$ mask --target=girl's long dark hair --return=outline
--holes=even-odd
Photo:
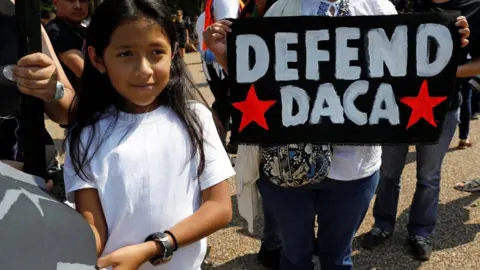
[[[71,125],[67,137],[69,152],[74,171],[85,181],[92,180],[88,170],[90,161],[106,138],[110,136],[118,120],[118,111],[114,111],[114,119],[104,134],[99,134],[96,125],[99,120],[103,118],[112,105],[122,109],[124,100],[113,87],[107,75],[102,75],[93,65],[87,55],[81,80],[81,88],[77,90],[71,109],[70,121]],[[111,36],[119,25],[133,19],[146,17],[155,21],[163,28],[171,44],[173,54],[177,42],[176,31],[166,4],[160,0],[105,0],[98,7],[93,15],[90,23],[86,40],[86,46],[94,48],[98,57],[102,58],[105,50],[110,42]],[[204,138],[200,121],[193,110],[189,105],[189,101],[201,98],[204,104],[207,104],[196,87],[183,60],[179,55],[175,54],[172,61],[169,83],[158,98],[160,105],[169,107],[175,112],[184,124],[189,136],[192,147],[191,159],[199,155],[199,163],[197,171],[197,176],[201,175],[205,167]],[[87,128],[91,129],[88,138],[83,138],[82,132]]]

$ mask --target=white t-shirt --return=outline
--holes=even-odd
[[[191,144],[188,134],[178,116],[170,109],[162,106],[151,112],[137,115],[121,113],[111,135],[107,137],[90,163],[90,170],[94,178],[92,182],[87,183],[74,174],[67,149],[64,172],[66,189],[70,202],[74,191],[87,188],[97,188],[108,227],[108,239],[103,254],[108,254],[122,247],[142,243],[147,236],[154,232],[162,232],[169,229],[198,210],[201,204],[201,192],[233,176],[234,172],[227,154],[218,135],[211,113],[205,106],[198,103],[192,103],[191,107],[196,113],[201,121],[205,139],[204,147],[206,160],[204,173],[196,179],[197,166],[199,158],[191,159]],[[206,238],[177,250],[169,263],[155,267],[148,263],[144,264],[139,270],[196,270],[200,268],[206,254],[207,245]],[[97,134],[105,134],[108,127],[113,120],[113,116],[107,116],[98,122],[96,129]],[[82,142],[86,140],[91,129],[86,129],[82,134]]]
[[[332,165],[328,177],[336,180],[347,181],[361,179],[370,176],[381,168],[381,146],[345,146],[333,145]],[[389,15],[398,14],[392,3],[388,0],[349,0],[349,8],[352,16],[377,15]],[[321,15],[317,13],[324,13],[333,7],[336,11],[340,1],[331,2],[324,0],[301,0],[301,9],[302,15],[308,16],[315,15]],[[294,14],[285,14],[285,16],[291,16]]]

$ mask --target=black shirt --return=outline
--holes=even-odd
[[[462,49],[459,65],[468,63],[467,56],[470,55],[472,59],[480,58],[480,0],[451,0],[447,2],[437,4],[427,0],[416,4],[413,11],[422,12],[431,12],[454,11],[460,11],[462,15],[466,17],[469,24],[470,31],[469,44],[468,46]],[[450,100],[450,110],[458,109],[461,103],[461,97],[460,93],[461,87],[467,83],[469,79],[458,78],[456,82],[456,96]]]
[[[45,28],[48,34],[53,47],[57,55],[73,49],[83,52],[86,33],[86,28],[82,26],[78,27],[74,27],[65,21],[60,19],[57,17],[48,23]],[[78,89],[80,85],[80,79],[62,62],[61,64],[68,78],[74,89]]]
[[[17,129],[17,121],[14,117],[18,117],[20,109],[20,93],[15,84],[4,80],[0,80],[0,108],[0,159],[13,159],[14,153],[14,146],[17,141],[15,134],[15,130]],[[0,0],[0,36],[2,40],[0,43],[0,66],[2,67],[6,65],[14,64],[18,61],[17,50],[17,33],[15,17],[15,5],[9,0]]]
[[[176,21],[175,24],[176,29],[177,33],[177,37],[180,43],[186,43],[187,37],[186,33],[187,27],[185,20],[184,20],[181,22]]]

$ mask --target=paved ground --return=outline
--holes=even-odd
[[[446,157],[442,172],[442,183],[437,227],[433,237],[434,253],[430,261],[423,264],[411,259],[405,246],[406,226],[408,219],[408,207],[412,199],[416,184],[415,175],[415,149],[411,147],[403,177],[402,189],[399,206],[397,230],[393,237],[384,247],[372,252],[364,250],[359,247],[359,238],[368,231],[374,221],[370,210],[354,241],[354,263],[357,269],[377,269],[408,270],[412,269],[457,270],[480,270],[480,195],[471,195],[455,191],[452,187],[456,182],[470,179],[476,177],[480,177],[480,159],[477,152],[480,146],[476,145],[468,150],[455,151],[455,147],[458,143],[457,134]],[[246,229],[246,223],[238,214],[234,192],[234,180],[231,180],[232,198],[234,205],[234,218],[229,226],[209,237],[209,246],[208,255],[203,268],[208,269],[231,270],[249,270],[264,269],[256,264],[256,253],[259,249],[262,227],[261,213],[257,220],[254,234],[250,235]],[[189,65],[190,70],[200,89],[210,103],[213,99],[204,78],[198,54],[188,54],[186,60]],[[47,121],[47,126],[60,146],[63,135],[63,131],[55,124]],[[480,120],[471,124],[471,138],[473,142],[480,142]]]

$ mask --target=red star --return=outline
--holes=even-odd
[[[248,125],[252,122],[256,122],[259,126],[266,130],[269,130],[264,114],[276,101],[274,100],[263,101],[259,100],[256,94],[253,83],[248,92],[247,96],[245,100],[241,102],[237,102],[232,104],[235,108],[242,112],[242,117],[241,122],[239,128],[239,133]]]
[[[428,89],[428,84],[426,80],[424,80],[421,86],[420,91],[417,97],[404,97],[400,99],[401,102],[409,106],[412,110],[409,121],[407,125],[406,129],[408,129],[422,118],[426,120],[431,126],[437,127],[434,117],[433,112],[433,108],[440,104],[442,102],[448,98],[444,96],[442,97],[433,97],[429,96]]]

